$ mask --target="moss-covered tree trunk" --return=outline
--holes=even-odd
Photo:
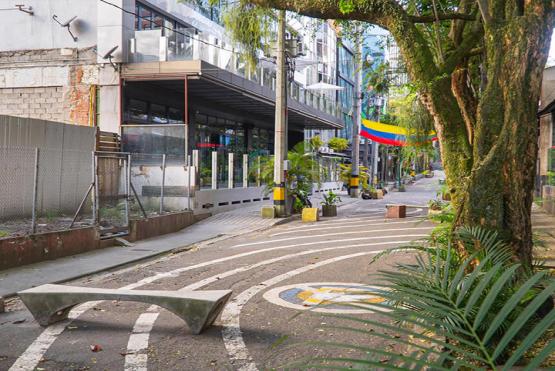
[[[419,87],[421,99],[434,118],[449,189],[457,214],[456,223],[492,227],[499,231],[509,240],[515,255],[524,265],[530,265],[532,258],[531,212],[537,151],[537,111],[542,77],[554,23],[554,2],[546,0],[462,0],[450,13],[429,15],[409,14],[396,0],[243,0],[259,5],[289,10],[317,18],[357,20],[379,25],[389,30],[398,44],[412,81]],[[440,48],[431,41],[418,23],[451,21],[449,34]],[[477,73],[476,63],[481,68]]]

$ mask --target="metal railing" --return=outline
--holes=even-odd
[[[205,35],[183,32],[183,34],[173,33],[163,37],[160,30],[144,30],[135,32],[135,36],[131,41],[131,48],[130,61],[135,63],[157,61],[202,60],[220,68],[271,89],[275,91],[275,77],[272,69],[259,64],[253,69],[247,68],[247,63],[239,52],[231,51],[231,45],[214,46]],[[341,110],[335,99],[331,99],[324,95],[305,90],[299,83],[292,81],[288,88],[289,97],[301,103],[341,119]]]

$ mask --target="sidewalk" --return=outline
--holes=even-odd
[[[151,258],[176,250],[193,248],[197,244],[211,240],[227,238],[266,229],[295,219],[295,217],[280,219],[261,219],[260,214],[261,204],[220,213],[199,222],[178,232],[145,240],[139,241],[130,246],[123,246],[111,247],[67,257],[0,271],[0,297],[12,296],[19,291],[44,284],[62,282]],[[349,204],[358,200],[349,198],[342,192],[343,204]],[[315,206],[319,206],[321,199],[319,195],[312,197],[312,201]]]
[[[155,257],[161,254],[180,249],[188,249],[201,242],[218,238],[225,238],[268,228],[274,225],[286,222],[289,219],[263,219],[259,218],[260,206],[249,207],[222,213],[212,216],[178,232],[145,240],[139,241],[130,246],[124,246],[111,247],[67,257],[0,271],[0,297],[10,296],[21,290],[48,283],[53,283],[66,281],[87,275],[111,269],[131,263]]]

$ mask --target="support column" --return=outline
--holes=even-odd
[[[234,153],[229,153],[228,156],[228,187],[229,189],[233,189],[234,187]]]
[[[274,167],[274,187],[273,191],[275,214],[278,218],[287,216],[286,203],[285,173],[284,162],[287,157],[287,69],[285,57],[285,11],[280,9],[278,17],[277,53],[276,68],[276,98],[275,121],[275,145],[274,150],[275,154]]]
[[[353,198],[359,198],[359,159],[360,137],[361,109],[361,92],[362,70],[361,66],[362,58],[362,50],[360,36],[360,29],[358,28],[357,33],[355,60],[355,91],[353,105],[353,113],[352,150],[352,168],[349,189],[350,196]]]
[[[212,182],[211,187],[213,189],[217,189],[217,171],[218,153],[215,151],[213,151],[212,154],[212,164],[211,184]]]
[[[199,155],[199,150],[194,149],[196,150],[192,150],[192,166],[194,166],[195,174],[194,180],[195,182],[195,189],[200,189],[200,176]]]
[[[243,188],[248,188],[248,174],[249,170],[248,165],[248,154],[243,154],[243,167],[242,171],[243,175]]]

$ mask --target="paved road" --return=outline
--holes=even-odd
[[[0,314],[0,369],[21,370],[43,369],[48,370],[174,370],[235,369],[250,370],[281,366],[304,357],[319,355],[353,355],[345,350],[308,344],[307,340],[355,341],[365,345],[385,347],[389,344],[357,334],[331,329],[327,325],[354,325],[346,319],[330,317],[326,312],[347,314],[359,318],[381,318],[378,314],[339,304],[354,299],[377,300],[370,295],[357,296],[372,289],[371,274],[396,262],[411,259],[407,254],[391,256],[374,264],[369,264],[376,253],[423,237],[430,231],[430,224],[417,217],[423,210],[414,208],[406,220],[384,220],[384,203],[405,201],[421,204],[435,195],[437,178],[422,181],[405,193],[392,193],[384,200],[360,200],[341,208],[339,217],[312,224],[303,224],[297,221],[259,232],[207,243],[196,249],[167,256],[154,261],[115,272],[82,278],[71,284],[93,287],[172,290],[233,289],[233,297],[214,326],[199,336],[191,335],[184,323],[171,313],[154,306],[127,302],[92,302],[73,309],[70,320],[45,328],[39,327],[21,303],[16,301],[10,304],[8,313]],[[100,345],[102,351],[92,352],[90,345]],[[324,307],[320,303],[333,303]]]

